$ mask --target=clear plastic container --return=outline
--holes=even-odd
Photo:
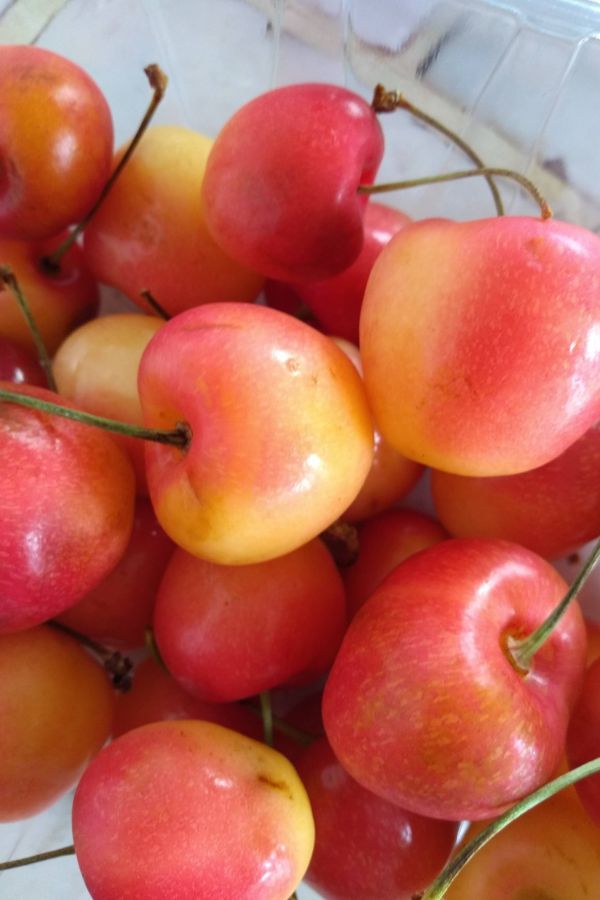
[[[125,141],[134,129],[150,95],[142,67],[158,61],[170,77],[170,87],[155,121],[183,123],[212,136],[240,104],[273,85],[316,80],[345,84],[369,99],[376,82],[403,93],[412,103],[424,108],[467,139],[488,165],[512,167],[533,179],[558,216],[600,232],[600,105],[596,100],[600,77],[600,4],[591,0],[285,0],[27,0],[0,4],[0,43],[33,42],[66,55],[86,68],[102,87],[114,112],[117,143]],[[383,117],[387,149],[380,180],[407,178],[467,167],[461,153],[404,111]],[[414,216],[478,217],[495,214],[489,191],[483,180],[474,180],[412,190],[386,198]],[[80,900],[88,896],[73,857],[0,874],[0,897],[12,900]],[[68,844],[70,840],[69,795],[44,814],[26,822],[0,826],[0,859],[10,859]],[[535,212],[530,198],[508,181],[500,186],[509,213]],[[300,898],[316,896],[301,886]]]

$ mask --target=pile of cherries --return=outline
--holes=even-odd
[[[576,777],[555,775],[600,756],[600,645],[566,583],[550,562],[600,535],[600,236],[555,219],[532,186],[541,215],[458,222],[433,218],[417,222],[370,198],[384,149],[378,106],[340,87],[306,83],[267,92],[238,110],[214,141],[179,126],[150,127],[114,155],[110,108],[96,84],[73,62],[33,46],[1,46],[0,51],[0,666],[0,822],[33,816],[75,785],[72,851],[94,900],[287,900],[304,878],[328,899],[389,900],[420,898],[594,897],[600,880],[600,787],[594,775],[541,804],[507,827],[462,871],[451,861],[461,820],[469,820],[465,859],[478,839],[546,795]],[[401,504],[428,467],[438,521]],[[100,283],[120,290],[140,311],[97,316]],[[151,69],[158,104],[165,81]],[[497,172],[475,165],[494,189]]]

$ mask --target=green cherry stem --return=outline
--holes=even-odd
[[[264,737],[264,742],[270,747],[274,747],[273,724],[273,717],[270,691],[267,690],[260,693],[260,703]]]
[[[6,265],[0,265],[0,282],[11,290],[26,321],[37,352],[39,362],[44,372],[47,384],[50,390],[56,392],[57,388],[52,369],[52,365],[43,340],[32,312],[15,275],[10,267]]]
[[[503,168],[486,167],[446,173],[401,181],[371,185],[359,185],[358,193],[371,195],[396,190],[400,190],[474,177],[478,177],[491,175],[510,178],[520,184],[529,193],[539,206],[541,217],[544,220],[552,217],[552,209],[532,182],[524,176],[512,170]]]
[[[0,389],[0,401],[5,401],[63,417],[68,419],[116,433],[141,439],[178,447],[183,450],[187,449],[191,440],[191,431],[188,425],[181,423],[173,430],[162,430],[149,428],[102,417],[76,409],[65,407],[53,402],[44,400],[38,397],[7,390]]]
[[[15,868],[23,867],[40,862],[75,854],[75,848],[72,844],[52,851],[49,851],[18,859],[4,862],[0,862],[0,871],[3,871]]]
[[[507,648],[511,654],[517,666],[524,671],[528,671],[534,656],[550,635],[558,622],[562,617],[587,580],[600,559],[600,541],[598,541],[594,549],[562,600],[542,624],[530,635],[525,638],[518,639],[508,637]]]
[[[558,777],[519,801],[503,814],[491,823],[460,851],[449,863],[425,892],[414,896],[412,900],[439,900],[445,896],[447,890],[463,868],[480,849],[508,825],[519,817],[562,790],[589,776],[600,772],[600,758],[596,758]]]
[[[150,64],[144,70],[150,86],[153,90],[153,95],[145,114],[126,150],[102,189],[96,201],[90,210],[59,246],[42,261],[52,271],[58,270],[63,256],[76,241],[102,204],[140,141],[164,96],[168,82],[167,76],[157,64]]]
[[[485,164],[472,147],[455,132],[441,122],[410,102],[400,92],[387,90],[379,83],[375,88],[371,105],[376,113],[387,113],[400,109],[408,111],[412,116],[442,134],[455,144],[479,169],[486,169]],[[491,176],[485,175],[486,180],[490,189],[498,217],[504,215],[504,206],[496,184]]]

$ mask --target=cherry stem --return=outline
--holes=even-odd
[[[0,862],[0,871],[4,871],[10,869],[22,867],[33,864],[61,857],[75,854],[75,848],[72,844],[56,850],[41,853],[27,857],[4,862]]]
[[[524,176],[514,170],[490,167],[459,171],[388,183],[372,185],[359,185],[358,189],[359,193],[368,195],[382,193],[394,190],[400,190],[434,184],[453,181],[471,177],[492,175],[510,178],[520,184],[529,193],[539,206],[542,220],[550,219],[553,213],[549,205],[532,182]]]
[[[306,747],[313,743],[317,738],[316,736],[300,729],[276,715],[272,715],[273,729],[289,737],[300,745]],[[256,714],[262,716],[262,712],[255,706],[253,701],[244,701],[242,704]]]
[[[153,295],[150,290],[146,289],[139,293],[157,315],[167,321],[171,319],[170,315],[160,304]]]
[[[519,639],[512,637],[508,638],[507,647],[518,667],[525,671],[529,670],[533,657],[549,637],[558,622],[566,612],[571,602],[577,595],[585,583],[600,559],[600,541],[598,541],[592,553],[579,573],[569,588],[563,599],[541,625],[528,637]]]
[[[0,281],[11,290],[27,323],[32,338],[36,348],[39,363],[44,372],[47,384],[50,390],[57,392],[57,388],[52,369],[51,361],[40,332],[30,307],[11,268],[6,265],[0,265]]]
[[[344,568],[349,566],[356,562],[358,558],[360,549],[359,544],[358,530],[355,525],[341,520],[337,520],[319,535],[327,547],[333,558],[337,566]]]
[[[260,693],[260,704],[263,727],[264,741],[269,747],[274,747],[273,724],[273,717],[270,691],[267,690]]]
[[[68,408],[56,403],[44,400],[38,397],[0,389],[0,401],[6,401],[47,413],[57,415],[68,419],[123,435],[173,446],[186,450],[191,442],[191,431],[188,425],[180,422],[174,430],[161,430],[149,428],[102,417],[76,409]]]
[[[412,900],[439,900],[445,896],[447,890],[463,868],[479,850],[508,825],[521,816],[562,790],[593,774],[600,772],[600,758],[596,758],[554,779],[518,802],[484,829],[451,860],[441,873],[424,893],[415,895]]]
[[[168,82],[168,78],[157,64],[149,64],[144,70],[150,86],[153,90],[153,95],[145,114],[126,150],[103,187],[96,201],[89,211],[61,244],[49,255],[44,260],[45,265],[52,271],[58,270],[63,256],[76,241],[100,207],[134,151],[146,130],[165,94]]]
[[[62,623],[52,619],[48,624],[57,630],[73,638],[93,652],[99,659],[110,676],[114,687],[122,693],[129,691],[132,686],[132,676],[133,664],[131,660],[119,651],[107,648],[102,644]]]
[[[149,624],[144,630],[144,644],[154,662],[165,672],[170,675],[169,672],[158,647],[153,629]]]
[[[433,128],[453,142],[479,169],[486,169],[485,164],[473,148],[455,132],[441,122],[410,102],[400,92],[387,90],[379,83],[375,88],[371,105],[376,113],[386,113],[401,109],[408,111],[413,117],[421,121],[429,127]],[[498,216],[502,216],[505,212],[502,200],[497,187],[492,177],[485,175],[486,180],[490,189]]]

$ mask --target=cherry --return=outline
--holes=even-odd
[[[113,142],[112,118],[107,102],[95,82],[77,65],[65,58],[36,46],[3,45],[0,50],[0,235],[8,239],[27,240],[50,237],[81,218],[93,204],[110,172]]]

